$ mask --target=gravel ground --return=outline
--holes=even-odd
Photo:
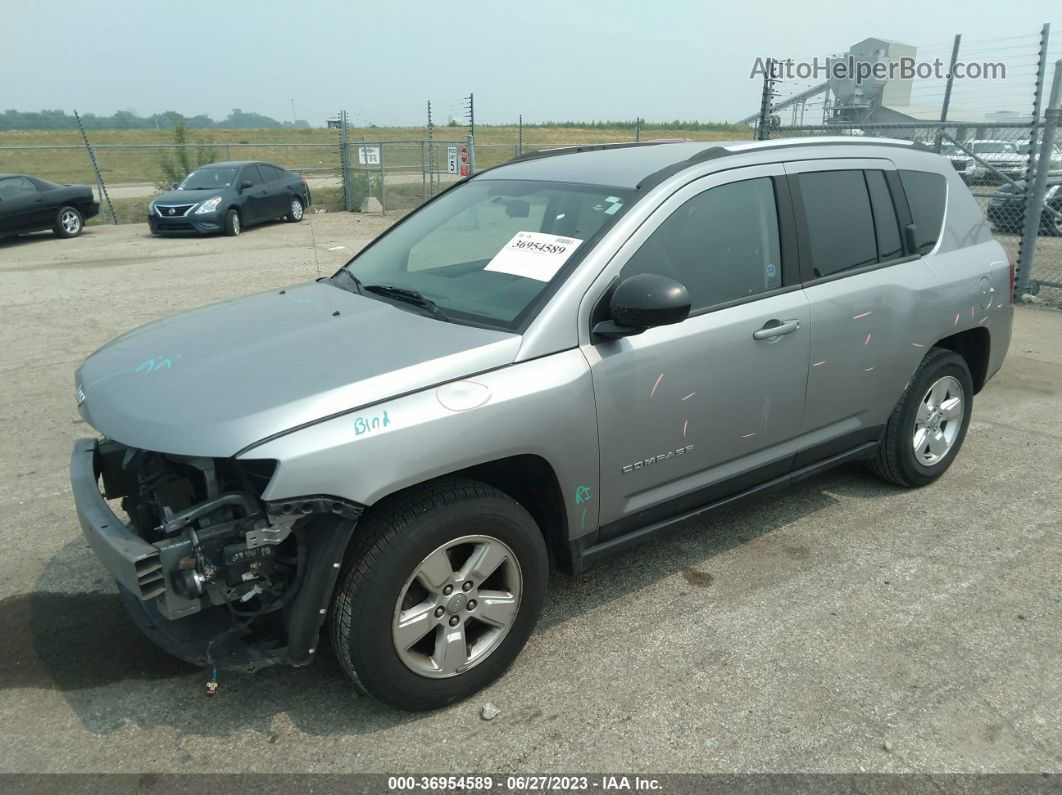
[[[0,634],[0,771],[183,772],[763,771],[1062,771],[1062,527],[1057,503],[1062,490],[1062,312],[1021,307],[1006,367],[978,398],[964,451],[945,478],[927,489],[906,492],[877,481],[858,467],[844,468],[703,521],[608,561],[576,581],[556,575],[539,629],[507,677],[470,701],[427,716],[398,713],[356,696],[329,654],[308,668],[222,676],[218,697],[204,698],[205,676],[150,646],[125,617],[112,584],[79,533],[66,475],[72,440],[91,433],[74,409],[72,372],[86,355],[119,332],[174,311],[329,273],[389,222],[385,219],[332,214],[248,231],[238,239],[155,240],[143,226],[94,227],[72,242],[39,235],[0,248]],[[479,713],[488,701],[501,713],[489,723]]]

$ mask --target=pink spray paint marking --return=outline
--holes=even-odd
[[[868,367],[870,368],[865,368],[865,372],[870,372],[874,370],[876,368],[872,367]]]
[[[978,323],[978,325],[982,325],[986,323],[989,319],[987,315],[981,319]]]
[[[688,426],[688,420],[685,420],[683,426],[683,438],[686,438]]]
[[[755,433],[749,433],[741,436],[740,438],[750,438],[756,435]]]
[[[653,386],[650,395],[650,399],[654,396],[657,389],[663,377],[663,373],[661,373],[656,380]]]
[[[925,347],[924,345],[916,342],[913,342],[912,345],[919,348]]]
[[[860,314],[854,315],[852,319],[855,320],[863,318],[868,316],[872,314],[872,311],[868,311]]]
[[[868,333],[865,339],[864,345],[866,346],[868,345],[871,338],[871,334],[869,333]]]
[[[680,399],[683,401],[687,400],[693,397],[696,393],[695,392],[691,393]]]
[[[817,367],[821,365],[827,364],[827,360],[821,360],[823,361],[818,361],[814,363],[813,362],[813,367]]]
[[[960,317],[960,313],[956,313],[954,325],[957,326],[959,322]]]

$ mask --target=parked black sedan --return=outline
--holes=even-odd
[[[64,238],[75,237],[81,233],[85,220],[99,214],[99,204],[95,201],[91,187],[82,185],[61,185],[31,176],[16,174],[0,174],[0,238],[14,237],[20,234],[50,229],[58,236]]]
[[[992,195],[987,205],[987,216],[996,231],[1007,233],[1020,234],[1024,225],[1025,209],[1025,181],[1019,181],[1013,184],[1006,184]],[[1062,236],[1062,178],[1048,177],[1044,206],[1041,215],[1038,234]]]
[[[156,234],[198,233],[203,234],[222,232],[231,236],[239,235],[242,229],[258,223],[283,218],[291,222],[300,222],[311,201],[309,189],[303,177],[272,164],[255,161],[229,161],[201,166],[188,175],[175,189],[153,200],[148,207],[148,220],[151,231]]]

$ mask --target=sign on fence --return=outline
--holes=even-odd
[[[380,158],[380,146],[376,145],[358,146],[358,156],[359,164],[364,165],[379,165],[381,161]]]
[[[453,174],[458,174],[458,147],[455,145],[451,145],[447,147],[447,153],[448,173]]]

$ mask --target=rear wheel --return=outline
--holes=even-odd
[[[300,198],[293,196],[289,204],[289,209],[288,213],[285,217],[288,222],[299,222],[303,219],[304,213],[304,207]]]
[[[227,211],[225,218],[225,234],[228,236],[238,236],[241,231],[241,220],[238,211],[233,208]]]
[[[343,667],[361,689],[389,705],[408,710],[432,710],[468,697],[500,676],[524,647],[541,611],[546,588],[547,556],[543,537],[531,516],[509,496],[480,482],[452,479],[418,488],[374,509],[357,527],[334,600],[330,624],[332,644]]]
[[[57,212],[55,225],[53,229],[54,233],[59,237],[64,238],[70,238],[78,236],[81,232],[83,228],[83,219],[81,214],[76,208],[69,206],[64,206]]]
[[[929,484],[942,475],[953,462],[964,440],[972,412],[973,383],[967,364],[960,355],[942,348],[933,348],[923,360],[889,419],[877,456],[870,463],[872,470],[881,477],[902,486],[917,487]]]

